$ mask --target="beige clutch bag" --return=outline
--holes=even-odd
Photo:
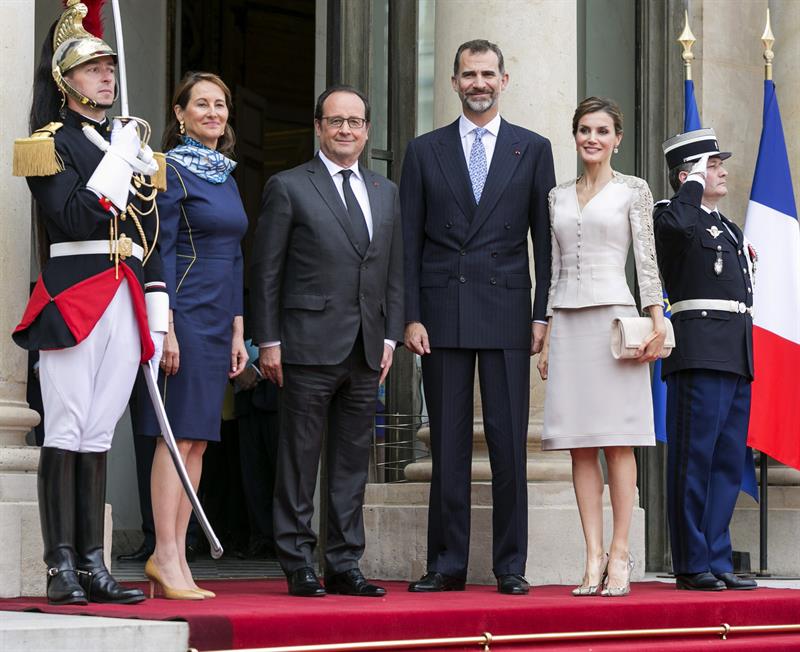
[[[631,317],[613,319],[611,333],[611,351],[614,359],[627,359],[634,358],[638,349],[642,343],[653,330],[651,317]],[[665,358],[669,356],[675,346],[675,337],[673,327],[669,319],[664,319],[667,331],[666,338],[661,357]]]

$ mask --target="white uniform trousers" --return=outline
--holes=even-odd
[[[110,449],[115,428],[128,403],[135,380],[141,357],[140,338],[127,280],[123,279],[113,299],[86,339],[73,347],[57,350],[41,350],[39,368],[44,412],[45,446],[80,452],[103,452]]]

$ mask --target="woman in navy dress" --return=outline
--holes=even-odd
[[[203,455],[208,441],[219,441],[223,396],[228,379],[237,376],[245,367],[249,358],[243,340],[243,264],[240,244],[248,225],[236,183],[230,173],[236,165],[230,158],[235,140],[228,118],[231,107],[231,92],[220,78],[210,73],[188,73],[180,82],[173,100],[174,114],[166,129],[163,144],[167,159],[167,191],[158,195],[161,234],[159,239],[170,303],[170,321],[160,365],[159,385],[173,432],[189,475],[196,489],[200,481]],[[215,596],[195,584],[185,557],[185,539],[191,509],[163,439],[159,439],[150,476],[156,539],[155,551],[144,569],[151,582],[160,585],[166,598],[203,599]],[[160,430],[151,407],[142,400],[141,434],[160,437]]]

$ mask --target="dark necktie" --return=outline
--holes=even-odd
[[[366,249],[370,241],[369,233],[364,214],[355,196],[350,183],[350,177],[354,174],[352,170],[347,169],[339,171],[343,178],[343,193],[354,236],[356,240],[359,250],[363,253]]]

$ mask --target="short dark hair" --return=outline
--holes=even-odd
[[[693,166],[695,162],[687,162],[674,167],[669,170],[669,182],[674,192],[678,191],[682,184],[679,178],[679,172],[689,172]]]
[[[314,119],[319,122],[323,117],[323,106],[326,99],[331,95],[338,92],[342,92],[354,94],[361,99],[364,105],[366,122],[370,122],[370,106],[368,98],[364,93],[352,86],[343,84],[337,84],[327,88],[318,96],[314,113]]]
[[[498,59],[498,68],[501,75],[505,74],[504,62],[504,58],[500,49],[496,44],[484,39],[474,39],[461,44],[456,53],[453,66],[453,77],[457,76],[460,68],[460,57],[465,50],[475,53],[483,53],[489,51],[494,52]]]
[[[573,136],[576,135],[580,119],[585,115],[597,112],[604,112],[611,117],[614,125],[615,133],[620,134],[623,130],[623,115],[619,106],[614,100],[607,98],[592,96],[581,101],[574,112],[572,123],[572,130]]]

